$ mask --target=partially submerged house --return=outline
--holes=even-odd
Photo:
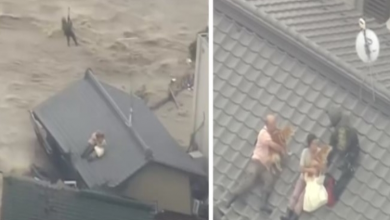
[[[359,28],[358,23],[361,13],[347,7],[343,1],[334,0],[320,1],[280,0],[267,1],[231,0],[214,0],[214,174],[214,200],[225,199],[223,196],[237,183],[253,151],[253,144],[259,130],[264,126],[263,119],[269,113],[277,113],[279,121],[291,123],[297,129],[288,147],[294,153],[289,158],[286,166],[275,185],[270,202],[275,211],[269,216],[260,211],[261,187],[254,189],[240,200],[236,201],[229,209],[223,211],[226,220],[236,220],[265,219],[278,220],[285,213],[287,204],[299,172],[298,161],[308,133],[313,133],[327,142],[330,136],[329,123],[325,109],[332,105],[338,106],[345,112],[350,114],[352,124],[359,132],[361,152],[359,167],[340,200],[333,208],[323,207],[311,214],[303,214],[300,219],[307,220],[388,219],[390,214],[390,153],[389,149],[390,133],[390,36],[384,25],[377,24],[374,19],[367,19],[367,27],[376,31],[381,42],[381,50],[379,60],[372,65],[372,72],[376,74],[376,96],[374,102],[369,82],[362,85],[362,98],[359,99],[360,82],[367,70],[366,66],[359,59],[355,51],[355,41]]]
[[[61,220],[59,219],[73,220],[153,220],[156,213],[156,207],[150,204],[146,204],[136,201],[118,197],[94,191],[86,190],[88,191],[73,189],[60,184],[53,185],[45,182],[24,177],[8,176],[3,176],[1,215],[1,220]]]
[[[180,147],[153,113],[142,100],[135,96],[127,94],[119,89],[97,80],[89,68],[84,78],[70,85],[32,110],[31,116],[38,139],[61,170],[64,179],[77,181],[78,187],[105,190],[147,202],[155,202],[160,212],[189,216],[198,214],[192,211],[193,199],[192,187],[196,181],[205,179],[206,171],[190,156]],[[105,153],[101,158],[91,161],[81,158],[81,154],[85,149],[89,138],[96,129],[102,131],[105,135],[107,143]]]

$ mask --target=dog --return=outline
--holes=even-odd
[[[328,145],[324,145],[319,148],[317,152],[313,157],[311,162],[311,166],[316,168],[318,170],[316,174],[313,175],[317,176],[320,174],[320,170],[327,165],[327,159],[329,154],[332,150],[332,147]],[[305,179],[312,177],[314,176],[306,173],[305,175]]]
[[[283,147],[286,152],[287,150],[287,145],[289,140],[292,136],[294,132],[292,127],[288,125],[281,129],[277,128],[274,132],[271,133],[271,140]],[[281,172],[282,170],[282,164],[281,166],[282,159],[280,154],[272,150],[270,150],[271,165],[272,164],[273,164],[273,168],[277,170],[273,170],[274,173],[278,171]]]
[[[67,39],[68,48],[70,45],[70,40],[72,37],[72,39],[77,47],[78,45],[78,43],[77,38],[73,30],[73,26],[72,21],[70,18],[70,6],[68,9],[68,14],[67,18],[62,17],[62,28],[63,32]]]

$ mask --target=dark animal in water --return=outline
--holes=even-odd
[[[72,38],[76,46],[78,46],[77,38],[73,30],[73,27],[72,22],[70,18],[70,8],[68,8],[68,14],[67,18],[62,17],[62,29],[67,39],[67,43],[69,47],[70,45],[70,39]]]
[[[189,59],[190,63],[191,63],[195,62],[196,58],[197,46],[197,39],[196,39],[189,45],[188,50],[189,48]],[[201,31],[197,33],[197,35],[199,34],[208,33],[208,25],[206,28]]]

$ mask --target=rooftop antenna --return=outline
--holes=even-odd
[[[364,19],[360,17],[359,21],[359,25],[361,30],[358,34],[356,38],[356,50],[357,54],[362,61],[367,64],[368,70],[368,76],[371,80],[371,87],[373,95],[373,100],[375,103],[375,81],[374,76],[371,68],[373,63],[378,59],[379,55],[380,47],[379,40],[375,32],[371,30],[366,28],[366,23]],[[362,87],[364,83],[366,78],[366,74],[363,74],[362,80],[359,91],[359,98],[362,99]]]

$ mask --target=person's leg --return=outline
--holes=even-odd
[[[88,144],[88,145],[84,151],[81,155],[82,158],[86,158],[94,151],[94,147],[92,145]]]
[[[238,186],[233,189],[231,193],[232,193],[231,198],[229,198],[227,202],[229,207],[237,198],[237,197],[242,195],[252,188],[255,183],[257,179],[258,173],[258,163],[254,162],[255,161],[250,161],[246,168],[244,175],[243,180]]]
[[[355,149],[350,150],[350,151],[345,153],[345,155],[343,155],[343,162],[341,166],[340,165],[340,169],[342,172],[346,172],[348,170],[354,170],[357,163],[358,158],[359,154],[359,149],[358,145]]]
[[[98,158],[98,157],[95,151],[92,151],[87,157],[88,162],[90,162],[97,158]]]
[[[301,212],[302,214],[303,208],[304,199],[305,191],[305,187],[304,187],[301,192],[298,198],[297,203],[296,202],[294,209],[293,207],[293,211],[296,216],[300,216]],[[304,185],[306,185],[305,183]]]
[[[267,170],[265,166],[262,166],[259,174],[263,182],[263,186],[262,191],[263,191],[262,200],[262,204],[260,208],[263,211],[269,214],[273,211],[272,210],[269,206],[268,201],[269,203],[269,198],[271,195],[275,181],[275,176],[271,171]]]
[[[70,45],[70,39],[69,35],[66,35],[67,42],[68,48]]]
[[[299,175],[299,177],[296,183],[292,194],[289,201],[287,209],[287,215],[283,217],[281,217],[281,220],[287,220],[291,218],[294,212],[296,206],[300,199],[302,194],[303,194],[306,184],[304,180],[302,175]]]
[[[334,187],[334,192],[335,200],[338,201],[344,191],[353,177],[354,177],[354,170],[345,170],[341,175],[341,176],[336,182],[336,183]]]
[[[78,46],[78,43],[77,38],[73,31],[71,31],[70,36],[73,40],[76,46]]]

